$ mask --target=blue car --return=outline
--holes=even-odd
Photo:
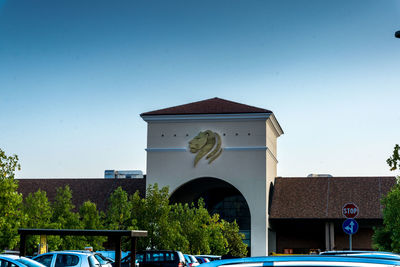
[[[310,255],[305,256],[279,256],[259,257],[241,258],[221,260],[206,263],[199,265],[202,267],[256,267],[267,266],[290,267],[302,266],[303,267],[332,267],[336,266],[343,267],[389,267],[400,266],[399,260],[370,258],[366,257],[340,256],[330,256]]]
[[[369,258],[382,259],[395,260],[400,261],[400,255],[396,253],[389,252],[375,251],[325,251],[320,253],[320,255],[325,256],[345,256],[356,257]]]

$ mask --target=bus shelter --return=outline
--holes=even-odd
[[[147,237],[147,231],[137,230],[92,230],[70,229],[19,229],[18,233],[20,236],[20,256],[26,256],[26,236],[31,235],[38,235],[45,236],[49,235],[68,236],[107,236],[109,241],[113,241],[115,244],[115,267],[121,267],[121,238],[125,236],[130,238],[131,248],[131,266],[135,266],[137,237]]]

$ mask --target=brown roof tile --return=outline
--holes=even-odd
[[[278,177],[275,181],[274,191],[272,200],[270,218],[273,219],[295,218],[302,219],[340,219],[344,218],[341,212],[343,205],[349,202],[355,203],[359,208],[359,214],[357,218],[364,219],[382,219],[382,213],[380,201],[381,196],[387,193],[395,183],[395,177],[337,177],[287,178]]]
[[[182,105],[172,107],[153,111],[149,112],[143,113],[139,116],[156,115],[179,115],[202,114],[227,114],[250,113],[273,113],[269,110],[255,107],[219,98],[215,97],[210,99],[205,100]]]
[[[120,186],[129,194],[134,194],[138,189],[142,197],[145,195],[146,185],[146,179],[106,179],[102,178],[98,179],[86,179],[81,178],[77,179],[18,179],[19,185],[18,190],[25,198],[29,193],[33,193],[40,189],[47,192],[47,196],[50,201],[54,201],[56,194],[56,189],[67,185],[71,188],[73,203],[77,209],[87,200],[94,202],[99,210],[105,211],[106,209],[108,199],[111,193]]]

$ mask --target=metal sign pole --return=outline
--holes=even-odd
[[[349,246],[351,252],[352,249],[352,234],[350,234],[349,237]]]

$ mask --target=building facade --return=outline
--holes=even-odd
[[[206,100],[154,111],[142,113],[141,117],[147,122],[147,165],[145,178],[138,179],[19,179],[19,190],[25,196],[40,189],[46,191],[50,201],[54,198],[57,188],[69,185],[73,193],[73,202],[78,207],[87,200],[94,201],[101,210],[106,210],[108,196],[120,185],[129,195],[138,190],[144,197],[146,185],[157,183],[160,187],[168,186],[170,190],[170,202],[192,203],[202,199],[210,213],[219,213],[220,217],[228,221],[236,220],[243,234],[252,256],[263,256],[273,252],[280,253],[308,253],[312,250],[349,249],[348,236],[342,232],[343,217],[342,208],[345,203],[352,202],[357,204],[359,208],[358,222],[360,226],[359,231],[353,237],[353,249],[372,250],[373,227],[382,225],[382,208],[380,200],[392,187],[396,182],[395,177],[277,177],[278,138],[283,132],[274,114],[269,110],[250,106],[218,98]]]
[[[192,202],[202,198],[205,202],[207,208],[212,212],[217,212],[225,219],[236,219],[242,232],[245,234],[252,256],[265,255],[272,250],[268,248],[268,240],[275,244],[269,233],[268,216],[269,191],[277,172],[277,139],[283,132],[273,113],[268,110],[245,105],[217,98],[141,114],[148,125],[147,156],[147,182],[151,184],[157,183],[161,186],[169,186],[172,201],[187,202]]]

